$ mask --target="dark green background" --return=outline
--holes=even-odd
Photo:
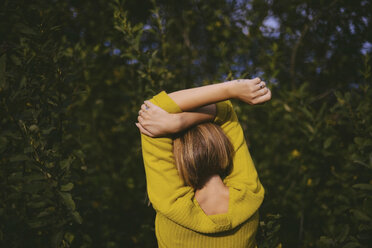
[[[154,210],[147,204],[145,178],[141,155],[139,134],[135,124],[141,102],[162,90],[171,91],[239,78],[261,77],[273,91],[272,101],[261,106],[244,105],[234,101],[235,109],[243,126],[252,156],[266,191],[265,200],[260,210],[261,221],[257,237],[261,247],[368,247],[372,242],[372,110],[371,67],[372,33],[371,24],[372,2],[365,0],[307,0],[230,1],[216,0],[170,1],[42,0],[36,1],[2,0],[0,11],[0,247],[157,247],[154,232]]]

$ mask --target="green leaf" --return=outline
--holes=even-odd
[[[337,98],[342,99],[343,97],[343,96],[339,91],[335,91],[334,94]]]
[[[291,112],[292,110],[286,103],[284,104],[283,105],[284,109],[288,112]]]
[[[27,156],[23,154],[18,154],[14,156],[13,156],[8,160],[11,162],[18,162],[30,160],[31,159]]]
[[[348,235],[350,231],[350,229],[349,225],[346,225],[341,231],[337,238],[337,240],[341,243],[343,243]]]
[[[323,144],[323,148],[326,149],[331,145],[333,138],[334,137],[330,137],[326,139]]]
[[[38,173],[35,173],[30,175],[24,176],[24,180],[28,182],[36,181],[41,180],[45,180],[46,177],[42,174]]]
[[[69,168],[71,164],[71,162],[69,158],[64,160],[63,160],[59,162],[60,167],[62,170],[65,169],[69,169]]]
[[[314,134],[315,132],[314,128],[308,123],[305,123],[306,128],[310,131],[310,133]]]
[[[362,161],[358,160],[354,160],[353,162],[357,164],[359,164],[368,168],[372,168],[372,164],[370,165],[367,164]]]
[[[354,140],[354,142],[358,145],[362,146],[363,144],[364,139],[360,137],[355,137]]]
[[[356,209],[353,209],[349,211],[355,216],[355,218],[361,221],[363,221],[370,222],[371,220],[371,218],[365,214],[365,213],[361,211]]]
[[[37,193],[46,189],[47,185],[45,182],[38,181],[34,181],[34,182],[27,184],[26,187],[23,188],[23,191],[27,193],[33,194]]]
[[[75,210],[76,206],[74,200],[73,202],[72,195],[70,193],[60,192],[59,193],[59,194],[61,197],[64,204],[67,208],[71,210]]]
[[[10,58],[12,61],[16,66],[20,66],[22,63],[20,59],[15,55],[11,55]]]
[[[30,227],[36,229],[34,228],[38,228],[48,225],[48,222],[39,220],[35,220],[37,221],[31,221],[27,223]]]
[[[352,186],[354,188],[363,190],[367,190],[372,191],[372,185],[370,184],[356,184]]]
[[[64,184],[66,185],[61,185],[61,189],[59,190],[64,191],[70,191],[74,186],[74,184],[70,182],[71,183]]]
[[[31,132],[37,132],[39,129],[37,125],[34,124],[30,126],[29,129]]]
[[[334,243],[333,239],[330,238],[325,236],[321,236],[320,239],[320,243],[328,245],[333,245]]]
[[[57,128],[53,127],[50,127],[50,128],[42,130],[42,134],[47,135],[52,131]]]
[[[301,112],[305,113],[305,114],[308,118],[312,120],[313,119],[313,115],[312,114],[307,108],[304,107],[300,109],[303,111]]]
[[[59,231],[55,233],[54,233],[51,238],[51,241],[52,247],[60,247],[60,244],[62,240],[64,232],[63,234],[63,231]]]
[[[28,202],[26,205],[31,208],[39,208],[44,207],[48,204],[47,203],[46,201],[41,201],[39,202]]]
[[[25,147],[24,150],[24,154],[26,154],[34,152],[34,151],[33,147],[29,146],[27,147]]]
[[[83,219],[82,218],[80,214],[76,211],[73,211],[72,214],[73,218],[78,224],[82,224]]]

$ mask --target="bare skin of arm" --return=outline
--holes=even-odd
[[[259,78],[256,78],[251,80],[247,79],[235,80],[222,83],[193,88],[182,90],[168,94],[172,99],[184,112],[176,114],[170,114],[148,101],[143,104],[139,113],[137,126],[141,132],[151,137],[158,137],[179,132],[193,125],[212,120],[215,116],[216,112],[216,108],[214,103],[229,99],[238,99],[251,105],[263,103],[271,99],[271,92]]]
[[[176,104],[180,107],[182,111],[191,111],[175,114],[170,114],[159,107],[147,101],[142,105],[139,114],[137,126],[141,132],[151,137],[158,137],[165,135],[179,132],[193,125],[207,121],[213,120],[216,114],[216,107],[214,103],[225,100],[235,98],[252,105],[262,103],[271,99],[271,92],[259,78],[249,80],[236,80],[222,83],[182,90],[168,94]],[[229,193],[229,189],[218,175],[214,175],[206,183],[203,188],[195,191],[195,198],[202,209],[207,215],[212,215],[225,213],[228,211]]]

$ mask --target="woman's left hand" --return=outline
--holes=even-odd
[[[139,129],[141,133],[151,137],[158,137],[178,132],[180,125],[180,120],[177,114],[171,114],[154,104],[149,101],[145,101],[141,106],[141,108],[139,112],[138,121],[136,125]]]

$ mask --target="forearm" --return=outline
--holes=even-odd
[[[213,121],[216,115],[216,104],[209,104],[209,105],[201,107],[196,109],[192,112],[184,112],[176,114],[179,118],[179,130],[177,131],[181,131],[186,129],[194,125],[196,125],[200,123],[211,121]]]
[[[210,85],[199,87],[182,90],[178,91],[168,94],[177,105],[184,111],[190,111],[203,106],[214,103],[229,99],[234,97],[232,93],[231,87],[233,82],[229,81],[231,82],[227,82]]]

